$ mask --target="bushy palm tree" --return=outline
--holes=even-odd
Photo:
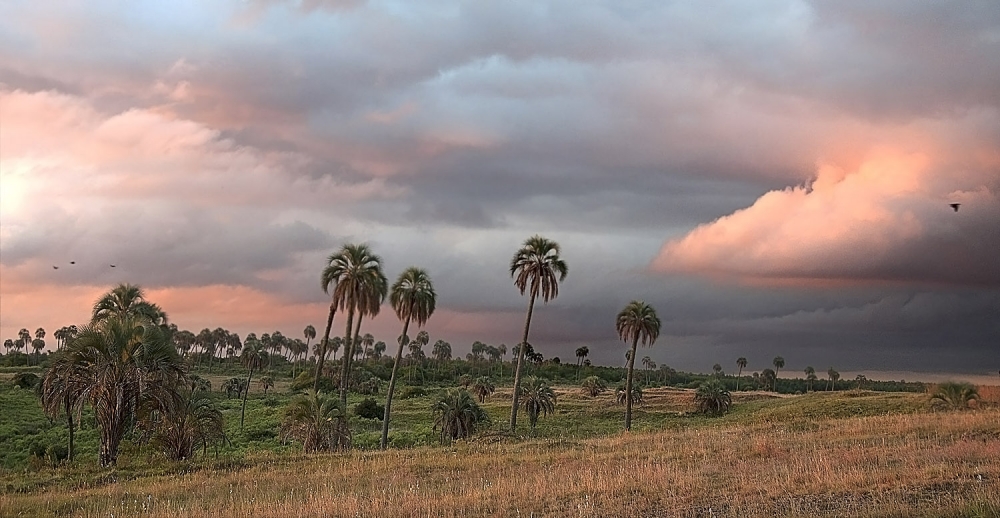
[[[814,381],[818,379],[816,375],[815,368],[811,366],[807,366],[804,370],[806,376],[807,384],[807,391],[812,391],[812,385]]]
[[[66,348],[60,367],[51,366],[65,370],[53,376],[76,394],[69,405],[74,406],[87,402],[92,406],[100,435],[99,463],[103,467],[116,464],[120,442],[132,427],[141,409],[167,411],[178,404],[178,389],[184,377],[181,360],[171,342],[159,326],[140,315],[125,313],[104,316],[82,329],[79,334]],[[47,394],[56,400],[43,401],[43,406],[66,403],[55,389]]]
[[[84,390],[82,372],[78,372],[69,355],[60,350],[53,359],[49,367],[43,376],[41,383],[41,399],[44,411],[50,418],[55,418],[62,414],[66,416],[68,428],[68,459],[71,463],[75,454],[74,433],[74,415],[78,423],[81,409],[81,398]]]
[[[350,444],[350,430],[347,420],[346,408],[337,398],[318,392],[310,390],[293,399],[285,411],[282,426],[282,437],[294,439],[303,443],[303,449],[306,453],[348,448]]]
[[[935,391],[931,397],[931,402],[935,405],[952,409],[966,409],[972,406],[974,401],[978,402],[980,398],[977,388],[969,383],[948,381],[938,384]]]
[[[534,303],[537,297],[541,296],[544,303],[557,297],[559,284],[564,280],[568,272],[568,267],[560,256],[561,250],[559,245],[555,242],[537,235],[527,239],[513,257],[510,264],[510,273],[522,297],[527,291],[530,296],[522,338],[519,344],[527,344]],[[514,379],[514,387],[510,417],[510,429],[512,433],[516,428],[516,420],[519,403],[519,395],[522,367],[525,354],[525,347],[519,347]]]
[[[198,446],[205,452],[210,444],[224,442],[226,438],[223,417],[211,398],[206,396],[203,391],[191,391],[185,390],[179,405],[165,412],[158,412],[156,416],[144,420],[148,428],[147,433],[152,435],[151,443],[163,452],[168,459],[176,461],[191,459]]]
[[[838,371],[831,367],[828,371],[829,386],[829,390],[834,390],[836,383],[839,379],[840,375]]]
[[[583,394],[591,397],[595,397],[607,390],[607,386],[603,379],[597,376],[590,376],[581,382],[581,387]]]
[[[476,394],[480,403],[484,403],[487,397],[488,397],[494,393],[496,389],[491,379],[487,376],[479,376],[472,384],[471,388],[472,392]]]
[[[240,428],[242,431],[244,425],[245,417],[245,409],[249,388],[251,385],[253,372],[262,368],[268,362],[268,357],[267,346],[259,340],[256,340],[245,344],[241,354],[241,364],[248,369],[248,376],[243,393],[241,413]]]
[[[642,404],[643,394],[641,387],[637,385],[633,386],[631,395],[633,404]],[[627,404],[627,393],[624,385],[620,385],[616,390],[616,397],[618,404],[623,405]]]
[[[403,271],[391,288],[390,302],[397,316],[403,323],[403,327],[394,361],[393,368],[387,393],[380,446],[384,450],[388,444],[388,433],[392,400],[403,350],[407,343],[407,333],[411,321],[416,323],[418,327],[422,327],[433,314],[436,304],[436,295],[430,278],[425,270],[413,266]]]
[[[628,304],[616,317],[616,329],[622,341],[631,342],[631,346],[627,369],[626,388],[626,406],[625,427],[626,431],[630,430],[632,414],[632,401],[633,373],[637,346],[641,339],[643,346],[652,346],[659,334],[661,323],[654,309],[646,303],[636,300]]]
[[[471,436],[479,426],[489,422],[489,416],[475,401],[466,389],[448,389],[445,393],[432,407],[434,419],[433,429],[440,432],[441,443],[446,443]]]
[[[95,303],[92,313],[92,321],[97,322],[112,317],[122,318],[128,316],[144,318],[156,325],[167,325],[167,316],[160,307],[146,300],[144,292],[140,286],[129,284],[119,284]]]
[[[698,405],[699,411],[716,415],[728,412],[732,404],[731,396],[729,392],[721,381],[717,379],[710,379],[700,384],[695,393],[694,398]]]
[[[553,411],[557,401],[557,397],[553,390],[548,384],[546,380],[533,376],[529,376],[523,382],[521,387],[522,397],[521,402],[529,417],[529,422],[533,433],[534,433],[539,415],[547,415]]]
[[[274,380],[272,376],[266,375],[259,379],[259,384],[260,384],[264,394],[266,396],[268,390],[274,386]]]

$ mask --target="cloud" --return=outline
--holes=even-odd
[[[672,273],[683,272],[755,282],[796,281],[811,283],[830,281],[861,282],[875,281],[966,284],[985,286],[1000,286],[1000,265],[989,251],[1000,249],[1000,235],[995,232],[1000,216],[996,169],[987,170],[988,176],[944,180],[941,166],[923,155],[876,151],[855,170],[847,171],[832,165],[820,166],[815,179],[808,184],[765,193],[752,206],[698,227],[682,237],[668,241],[652,263],[653,270]],[[951,213],[950,202],[962,203],[959,213]],[[939,189],[949,183],[952,189]]]

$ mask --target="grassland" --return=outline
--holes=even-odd
[[[84,429],[80,457],[73,466],[50,467],[30,460],[0,474],[0,516],[20,516],[570,516],[1000,516],[1000,390],[984,389],[988,401],[975,411],[931,412],[926,395],[851,391],[782,397],[760,393],[738,393],[733,413],[714,419],[692,413],[691,391],[666,388],[648,390],[631,434],[621,434],[622,410],[607,393],[595,399],[580,396],[573,387],[561,387],[555,414],[542,418],[534,434],[522,427],[519,438],[500,433],[510,392],[499,391],[485,406],[497,424],[475,439],[436,447],[429,414],[430,396],[399,400],[392,432],[397,447],[386,452],[372,451],[378,423],[354,419],[355,444],[362,449],[336,454],[302,455],[294,444],[281,444],[276,434],[281,408],[289,396],[279,393],[252,398],[244,432],[229,418],[232,445],[188,463],[168,463],[148,449],[130,446],[114,471],[97,469]],[[58,426],[31,412],[28,394],[3,388],[0,404],[16,410],[26,429],[58,435]],[[20,436],[11,434],[9,416],[0,418],[0,433],[7,433],[2,450],[11,450]],[[235,400],[221,400],[228,418],[239,411]]]

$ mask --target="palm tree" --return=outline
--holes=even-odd
[[[803,370],[806,375],[807,383],[807,391],[812,391],[812,382],[816,380],[817,378],[814,367],[808,366]]]
[[[166,411],[176,406],[179,399],[177,389],[184,377],[181,360],[162,328],[140,315],[125,313],[104,316],[81,329],[79,335],[64,348],[64,357],[49,368],[57,370],[45,376],[63,388],[43,389],[43,406],[50,409],[55,405],[64,405],[79,413],[82,402],[88,402],[93,409],[100,435],[99,463],[103,468],[116,464],[120,442],[133,425],[141,409]]]
[[[380,361],[380,360],[386,349],[387,345],[384,341],[377,341],[373,346],[373,356],[376,361]]]
[[[584,379],[581,383],[582,392],[587,396],[594,397],[607,390],[607,387],[603,379],[597,376],[590,376]]]
[[[15,344],[15,348],[19,353],[21,349],[25,349],[27,356],[27,348],[30,347],[31,341],[31,335],[27,328],[22,328],[18,334],[19,339]],[[29,363],[29,359],[26,355],[26,365],[30,364]]]
[[[171,460],[178,461],[192,458],[196,448],[200,445],[204,454],[211,442],[224,442],[226,438],[222,414],[215,405],[213,400],[202,392],[193,389],[184,391],[180,405],[166,412],[161,413],[154,419],[144,420],[152,436],[152,444],[157,447]]]
[[[114,316],[120,317],[135,316],[147,319],[156,325],[167,325],[167,316],[160,307],[147,301],[143,289],[137,285],[127,284],[119,284],[95,303],[92,314],[92,321],[99,321]]]
[[[74,415],[77,415],[78,422],[82,402],[80,398],[84,389],[81,376],[78,376],[77,368],[63,351],[59,351],[46,372],[43,376],[41,384],[41,398],[44,411],[49,417],[56,418],[61,412],[66,415],[69,434],[68,443],[68,460],[72,463],[74,456]]]
[[[839,380],[840,376],[839,372],[835,370],[832,366],[828,371],[829,385],[828,384],[829,390],[834,390],[836,382]]]
[[[969,408],[974,401],[978,402],[980,398],[976,387],[968,383],[960,382],[949,382],[940,383],[931,397],[932,404],[936,404],[948,408],[957,410]]]
[[[430,278],[425,270],[413,266],[403,271],[393,285],[391,291],[390,302],[398,318],[403,322],[403,326],[399,341],[387,394],[380,446],[383,449],[387,448],[391,406],[399,367],[402,360],[402,351],[408,339],[407,334],[410,323],[414,321],[418,327],[422,327],[434,312],[436,303],[436,295]]]
[[[616,329],[621,339],[626,342],[631,341],[631,348],[629,357],[626,384],[627,399],[626,404],[625,429],[630,430],[632,414],[632,400],[633,374],[637,345],[641,339],[643,346],[652,346],[659,334],[661,323],[653,308],[644,302],[635,300],[630,303],[616,316]]]
[[[366,244],[345,244],[340,251],[329,258],[329,267],[323,271],[323,285],[327,287],[336,280],[333,297],[339,309],[347,312],[346,328],[343,343],[345,350],[343,357],[340,384],[340,401],[346,407],[347,393],[351,363],[354,353],[354,337],[360,330],[360,321],[364,316],[375,317],[378,313],[387,291],[387,280],[382,270],[380,257],[372,253]],[[359,318],[357,328],[353,328],[355,315]]]
[[[632,387],[631,396],[634,405],[642,404],[643,393],[641,389],[638,385]],[[616,399],[619,405],[625,405],[628,397],[624,385],[620,385],[616,390]]]
[[[245,342],[241,355],[241,362],[248,370],[248,376],[243,394],[241,414],[240,429],[243,429],[245,417],[245,408],[248,394],[251,383],[253,372],[262,368],[268,359],[268,354],[266,345],[258,340]]]
[[[263,390],[264,395],[266,396],[268,390],[274,386],[274,381],[273,377],[269,376],[264,376],[259,379],[259,383]]]
[[[773,360],[773,364],[775,368],[775,380],[772,388],[777,393],[776,382],[777,384],[778,374],[781,368],[785,367],[785,360],[780,356],[776,356]]]
[[[579,381],[581,367],[585,358],[589,355],[589,348],[586,346],[581,346],[575,350],[575,355],[577,358],[577,367],[578,365],[577,374],[577,378]]]
[[[328,257],[325,267],[321,274],[321,286],[325,294],[331,295],[331,303],[328,312],[328,316],[324,333],[317,358],[314,379],[313,391],[318,393],[319,381],[324,369],[324,364],[330,339],[330,335],[335,314],[340,301],[337,296],[337,287],[344,270],[340,256],[343,250]],[[336,349],[334,349],[334,361],[336,354]]]
[[[476,394],[480,403],[484,403],[487,397],[491,395],[495,392],[495,386],[492,381],[488,376],[480,376],[471,385],[472,392]]]
[[[718,415],[728,412],[732,404],[731,396],[729,392],[721,381],[717,379],[712,379],[701,383],[697,389],[694,397],[699,407],[699,411]]]
[[[431,407],[434,418],[434,431],[440,430],[441,443],[449,443],[454,440],[471,436],[479,425],[489,423],[489,416],[475,401],[467,390],[458,388],[447,389],[445,394]]]
[[[370,349],[372,349],[375,343],[374,335],[367,333],[361,338],[361,343],[363,348],[365,357],[370,357]]]
[[[747,367],[747,360],[744,356],[737,359],[737,363],[739,370],[737,378],[736,390],[739,391],[739,383],[743,368]]]
[[[46,335],[45,329],[40,327],[36,329],[34,336],[36,337],[31,343],[32,348],[35,350],[36,358],[36,365],[40,365],[40,351],[44,348],[45,344],[44,339]]]
[[[337,398],[328,396],[320,392],[310,390],[292,400],[285,412],[282,427],[282,436],[303,442],[303,451],[307,453],[348,447],[350,443],[350,429],[347,422],[346,408]]]
[[[713,365],[713,370],[715,377],[719,377],[723,376],[723,369],[721,365],[717,363]]]
[[[532,433],[534,433],[539,415],[547,415],[554,411],[554,407],[556,403],[557,397],[552,388],[548,385],[546,380],[533,376],[529,376],[524,380],[521,390],[523,396],[522,403],[528,415]]]
[[[561,247],[555,242],[537,235],[527,239],[513,257],[510,264],[510,272],[515,284],[522,296],[529,291],[529,303],[522,338],[519,344],[527,344],[533,308],[536,299],[540,294],[544,304],[558,296],[558,286],[565,278],[568,272],[568,267],[560,257]],[[515,432],[517,412],[519,405],[519,393],[521,386],[521,373],[526,347],[519,347],[515,371],[514,386],[510,418],[510,430]]]

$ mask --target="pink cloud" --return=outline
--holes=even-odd
[[[856,169],[848,170],[829,164],[821,165],[810,183],[764,194],[751,206],[700,226],[681,237],[665,243],[651,265],[653,270],[669,273],[690,273],[754,283],[806,282],[815,284],[881,280],[899,280],[937,282],[1000,282],[1000,277],[982,250],[984,239],[1000,242],[988,233],[1000,219],[1000,205],[988,175],[950,175],[946,166],[924,154],[883,149],[870,153]],[[955,214],[948,205],[952,202],[963,203],[961,212]],[[961,271],[965,264],[978,273]]]

